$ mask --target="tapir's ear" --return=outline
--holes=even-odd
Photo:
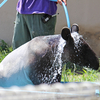
[[[78,33],[79,32],[79,28],[78,23],[77,25],[76,23],[72,25],[71,29],[71,33],[76,32]]]
[[[68,40],[68,36],[72,34],[70,34],[70,29],[68,27],[64,27],[62,30],[61,35],[64,40]]]

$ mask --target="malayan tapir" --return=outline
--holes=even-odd
[[[86,66],[94,69],[97,70],[99,66],[99,62],[97,57],[96,55],[90,47],[85,41],[79,33],[79,29],[78,25],[74,24],[73,25],[70,30],[66,27],[64,27],[59,35],[40,36],[35,38],[21,46],[7,55],[4,59],[0,64],[0,86],[3,87],[8,87],[16,85],[17,86],[23,86],[31,84],[36,85],[43,83],[52,84],[50,83],[60,82],[63,64],[68,62],[69,61],[73,63],[78,64],[82,66]]]

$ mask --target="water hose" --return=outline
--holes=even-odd
[[[6,0],[5,0],[1,2],[0,7],[0,8],[8,1]]]
[[[67,7],[66,7],[64,2],[62,0],[62,4],[65,12],[67,23],[68,28],[70,28],[70,22],[68,12]],[[57,0],[49,0],[52,1],[57,2]]]

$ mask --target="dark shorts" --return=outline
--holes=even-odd
[[[16,18],[15,22],[14,31],[12,42],[13,49],[15,49],[22,45],[23,44],[34,38],[34,37],[48,35],[53,35],[55,31],[56,17],[56,16],[51,18],[47,23],[43,23],[41,20],[41,16],[42,17],[45,15],[43,14],[29,14],[31,15],[20,14],[17,12]]]

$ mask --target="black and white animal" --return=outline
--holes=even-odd
[[[97,70],[99,66],[99,62],[97,57],[96,55],[90,47],[85,41],[79,34],[79,28],[78,26],[74,24],[71,29],[71,30],[66,27],[63,28],[61,32],[61,36],[60,34],[58,35],[40,36],[35,38],[21,46],[17,49],[8,54],[0,64],[0,86],[3,87],[8,87],[16,85],[17,86],[24,86],[29,84],[36,85],[43,83],[52,84],[50,83],[60,82],[63,64],[68,62],[69,61],[73,63],[78,64],[82,66],[86,66],[94,69]]]

